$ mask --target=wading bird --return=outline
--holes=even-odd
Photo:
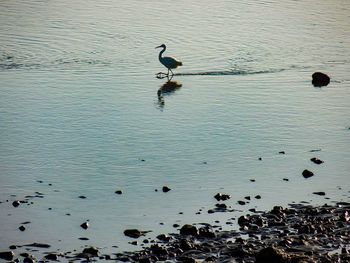
[[[172,71],[172,69],[174,69],[178,67],[178,66],[182,66],[182,62],[177,60],[176,58],[170,57],[163,57],[162,55],[166,49],[166,45],[164,44],[161,45],[155,48],[164,48],[160,51],[159,56],[159,60],[168,70],[166,76],[169,76],[169,70],[171,73],[171,78],[174,74]],[[160,75],[160,73],[157,74]]]

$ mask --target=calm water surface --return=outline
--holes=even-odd
[[[214,195],[218,192],[230,193],[233,198],[226,203],[243,212],[250,208],[266,209],[279,204],[284,205],[293,201],[306,201],[317,204],[339,200],[349,201],[350,141],[350,1],[344,1],[203,1],[52,1],[0,1],[0,250],[7,250],[9,245],[37,242],[52,244],[52,250],[80,250],[83,245],[96,245],[115,252],[133,248],[121,232],[128,227],[154,231],[149,238],[161,232],[174,231],[172,223],[212,222],[237,216],[241,212],[206,214],[215,204]],[[173,78],[182,87],[158,101],[157,90],[168,81],[155,78],[155,74],[165,70],[157,59],[159,50],[153,48],[163,43],[169,47],[165,54],[177,56],[184,64]],[[326,72],[333,79],[328,87],[314,88],[311,84],[311,74],[316,71]],[[21,200],[36,192],[44,193],[44,198],[33,198],[33,204],[12,208],[12,200]],[[316,175],[306,181],[300,174],[305,169],[311,169]],[[252,201],[245,206],[238,206],[237,201],[249,195]],[[308,160],[316,156],[326,162],[316,166]],[[311,194],[315,191],[325,191],[330,200]],[[91,226],[86,232],[78,226],[89,219]],[[17,230],[21,223],[30,220],[25,232]],[[161,190],[162,185],[167,185],[173,190],[164,195]],[[80,241],[78,237],[89,237],[89,241]],[[252,198],[258,194],[262,196],[261,201]],[[123,191],[122,195],[113,194],[118,189]],[[88,199],[79,199],[82,194]],[[199,216],[194,213],[204,210]]]

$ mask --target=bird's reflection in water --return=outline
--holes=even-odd
[[[172,81],[171,79],[167,79],[169,80],[163,84],[158,90],[157,92],[158,100],[158,104],[160,108],[163,108],[165,104],[164,99],[164,95],[169,95],[173,93],[182,87],[182,85],[181,83],[177,81]]]

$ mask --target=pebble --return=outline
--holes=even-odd
[[[45,259],[50,260],[52,260],[57,261],[58,259],[58,255],[53,253],[51,253],[47,255],[46,254]]]
[[[316,164],[321,164],[325,162],[315,157],[314,157],[309,160]]]
[[[144,236],[145,234],[146,233],[150,231],[141,231],[137,229],[127,229],[124,231],[124,235],[132,238],[139,238],[140,236]]]
[[[330,83],[330,78],[327,74],[320,72],[314,72],[312,76],[312,83],[315,87],[319,87],[326,86]]]
[[[171,189],[167,186],[163,186],[162,189],[163,192],[165,193],[170,191]]]
[[[99,252],[98,248],[94,247],[87,247],[89,248],[85,248],[82,252],[84,254],[88,254],[92,256],[98,256]]]
[[[314,175],[313,172],[310,171],[306,169],[302,172],[303,177],[305,178],[309,178],[313,176]]]
[[[83,223],[79,226],[82,228],[86,230],[87,228],[88,230],[89,224],[87,221]]]
[[[318,192],[313,192],[313,194],[323,196],[327,195],[326,194],[326,193],[322,191]]]
[[[232,197],[228,194],[217,193],[214,197],[217,201],[225,201],[231,198]]]
[[[12,204],[14,207],[18,207],[20,204],[20,202],[16,200],[17,201],[13,201]]]

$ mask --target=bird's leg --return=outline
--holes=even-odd
[[[167,76],[169,76],[169,69],[168,67]]]
[[[171,77],[173,77],[174,74],[172,70],[170,68],[170,71],[172,75]]]

